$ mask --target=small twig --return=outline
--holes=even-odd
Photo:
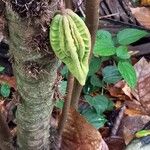
[[[66,124],[68,114],[70,107],[71,100],[73,88],[74,79],[73,75],[69,72],[68,77],[67,87],[67,91],[66,95],[67,93],[63,108],[61,117],[59,122],[58,129],[58,134],[61,135],[65,126],[65,122]]]
[[[111,136],[115,136],[117,133],[122,119],[125,111],[126,107],[127,106],[123,105],[117,117],[111,132]]]
[[[77,6],[81,13],[84,18],[86,17],[84,12],[81,6],[81,5],[83,2],[83,0],[79,0],[78,2],[77,0]]]
[[[103,18],[99,20],[107,20],[105,21],[111,22],[117,24],[128,26],[130,27],[139,29],[148,31],[149,33],[150,31],[150,29],[146,28],[142,26],[137,26],[139,25],[132,24],[125,22],[117,20],[116,20],[109,18]]]
[[[116,13],[112,14],[99,17],[99,19],[109,18],[110,17],[119,15],[119,13]]]

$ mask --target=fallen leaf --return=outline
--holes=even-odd
[[[138,7],[134,8],[130,8],[132,13],[136,19],[137,19],[139,23],[147,28],[150,28],[150,8],[144,7]]]
[[[123,138],[118,136],[112,136],[110,137],[105,140],[109,148],[109,150],[123,150],[125,147],[125,143]]]
[[[70,109],[70,110],[66,124],[62,135],[62,143],[61,148],[67,150],[103,150],[108,150],[106,143],[103,140],[99,131],[87,122],[85,118],[78,113],[75,109]]]
[[[128,93],[125,91],[125,87],[124,88],[125,85],[124,83],[124,86],[120,85],[120,88],[117,84],[113,86],[108,86],[107,89],[109,92],[111,96],[118,98],[118,100],[123,100],[123,101],[127,100],[131,100],[132,96]]]
[[[0,84],[3,83],[7,83],[8,85],[16,90],[17,90],[16,85],[16,81],[15,77],[11,77],[6,75],[0,75]]]
[[[140,103],[141,105],[141,109],[147,113],[150,114],[150,63],[148,63],[144,57],[140,59],[134,66],[134,67],[136,71],[138,80],[137,87],[131,92],[134,96]]]
[[[147,122],[148,123],[150,121],[150,117],[146,115],[139,115],[135,116],[127,116],[123,118],[121,125],[118,132],[119,135],[124,137],[125,141],[126,145],[127,144],[135,137],[135,133],[143,128]]]

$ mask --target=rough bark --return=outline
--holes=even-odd
[[[7,11],[6,15],[8,20],[9,34],[10,54],[12,58],[14,73],[17,81],[17,85],[18,91],[20,95],[20,102],[17,108],[16,119],[17,117],[17,134],[18,150],[46,150],[50,149],[49,142],[50,135],[49,134],[50,123],[50,118],[53,107],[53,87],[57,76],[56,73],[58,65],[58,61],[55,57],[51,50],[49,45],[48,34],[48,25],[52,16],[51,12],[51,8],[54,9],[55,3],[50,5],[49,0],[42,1],[42,0],[37,3],[34,1],[30,2],[25,6],[23,3],[21,8],[17,5],[15,0],[13,0],[7,4]],[[23,11],[23,5],[26,10]],[[37,5],[37,9],[33,8]],[[26,9],[27,6],[30,9]]]

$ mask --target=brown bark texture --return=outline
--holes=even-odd
[[[54,91],[53,89],[57,75],[57,70],[59,63],[52,51],[50,47],[48,34],[50,21],[54,13],[57,8],[57,0],[31,0],[25,0],[19,1],[11,0],[6,3],[6,17],[8,21],[9,35],[9,43],[11,60],[13,65],[14,74],[16,78],[17,82],[17,88],[20,95],[20,102],[17,108],[16,119],[17,117],[17,141],[19,150],[46,150],[50,149],[49,140],[50,136],[49,132],[50,124],[50,118],[53,107],[53,95]]]

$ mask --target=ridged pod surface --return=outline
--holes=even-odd
[[[62,12],[58,12],[54,17],[50,26],[50,42],[53,50],[58,58],[67,65],[68,69],[79,82],[82,85],[84,85],[86,80],[87,75],[89,68],[88,62],[91,46],[91,37],[89,31],[84,22],[78,15],[71,10],[70,9],[66,9]]]

